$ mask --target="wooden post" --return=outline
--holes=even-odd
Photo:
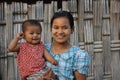
[[[5,68],[5,76],[4,80],[14,80],[14,76],[15,78],[14,73],[14,66],[13,68],[14,64],[14,58],[12,57],[14,57],[13,53],[8,53],[7,51],[7,47],[9,43],[12,38],[13,34],[13,28],[12,21],[13,23],[12,19],[13,21],[12,16],[12,8],[11,4],[6,4],[5,2],[5,9],[6,13],[5,11],[6,21],[5,34],[5,43],[6,41],[5,46],[5,51],[6,49],[5,55],[8,55],[6,59],[5,57],[5,64],[6,64],[4,68]],[[12,56],[9,56],[10,55]]]
[[[111,44],[110,46],[111,42],[110,35],[111,35],[110,30],[110,17],[106,18],[103,18],[102,29],[102,37],[103,45],[102,43],[103,47],[103,59],[104,73],[106,76],[111,76],[111,57],[112,57],[111,52]],[[108,3],[109,5],[108,0],[107,1],[103,0],[102,1],[102,8],[103,6],[102,11],[103,16],[110,14],[109,12],[110,10],[108,5]],[[111,77],[107,79],[110,79],[111,80],[111,78]]]
[[[111,32],[111,40],[118,40],[119,38],[119,28],[120,24],[119,26],[120,18],[119,20],[120,14],[120,10],[119,12],[120,6],[119,8],[120,2],[119,0],[111,0],[110,3],[110,10],[111,8],[110,12],[110,16],[111,30],[112,34]],[[111,63],[112,69],[112,80],[119,80],[120,78],[120,74],[119,76],[120,72],[120,56],[119,51],[115,50],[117,51],[112,52],[113,56],[112,54],[112,65]]]
[[[94,32],[93,30],[94,36],[93,34],[94,38],[94,41],[101,41],[102,39],[102,33],[101,35],[102,31],[102,1],[100,0],[94,0],[93,3],[93,17],[94,15],[93,20],[93,24]],[[97,51],[96,53],[95,51],[94,60],[94,68],[95,76],[95,80],[102,80],[103,78],[103,73],[104,75],[103,70],[103,52],[99,51]]]
[[[79,38],[79,41],[82,42],[84,41],[84,4],[85,6],[84,0],[78,0],[78,21],[79,29],[78,27],[79,33],[78,32],[79,37],[78,35]]]

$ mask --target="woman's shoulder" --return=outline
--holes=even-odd
[[[89,55],[87,51],[86,50],[82,50],[82,49],[76,46],[74,46],[77,50],[74,56],[74,63],[73,70],[76,71],[76,69],[79,73],[83,74],[87,74],[88,73],[88,69],[90,65],[90,60],[91,60]]]
[[[51,48],[51,43],[47,43],[43,45],[45,46],[44,47],[48,50],[52,49]]]
[[[51,43],[47,43],[43,45],[46,47],[50,47],[51,45]]]
[[[78,51],[83,52],[85,50],[83,50],[79,47],[75,45],[74,44],[71,48],[71,50],[78,52]]]
[[[80,56],[83,55],[84,56],[88,55],[88,52],[85,50],[84,50],[77,46],[74,45],[73,44],[72,49],[76,56]]]

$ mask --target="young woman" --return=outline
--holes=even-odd
[[[71,12],[63,11],[59,11],[61,12],[56,12],[53,16],[51,20],[51,28],[53,40],[54,41],[50,44],[46,44],[45,46],[48,51],[53,57],[53,58],[57,60],[58,64],[57,66],[52,65],[51,63],[47,62],[47,66],[51,68],[55,75],[57,75],[57,80],[86,80],[86,77],[90,63],[90,59],[89,55],[86,51],[82,50],[78,47],[74,45],[71,45],[69,42],[70,35],[74,32],[74,23],[73,16],[69,13]]]

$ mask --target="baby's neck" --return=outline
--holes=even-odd
[[[29,46],[33,47],[39,45],[37,44],[31,44],[26,42]]]

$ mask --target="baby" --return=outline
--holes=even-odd
[[[15,52],[19,53],[17,55],[17,63],[21,78],[23,79],[21,80],[25,80],[28,76],[36,73],[42,70],[43,68],[44,70],[46,66],[45,61],[46,60],[53,64],[53,65],[57,65],[57,61],[48,53],[44,47],[43,43],[41,41],[41,35],[42,29],[40,23],[36,20],[27,20],[23,22],[22,27],[22,32],[24,33],[18,33],[16,37],[11,41],[8,47],[8,50],[11,52]],[[19,40],[23,38],[26,42],[24,42],[18,43]]]

